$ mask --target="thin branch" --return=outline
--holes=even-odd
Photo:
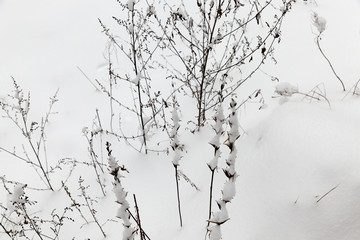
[[[181,209],[180,196],[179,190],[178,175],[177,165],[174,165],[175,171],[176,184],[177,192],[178,209],[180,224],[181,228],[183,226],[182,219]]]
[[[80,70],[80,67],[77,66],[77,68],[89,82],[97,91],[101,91],[100,90],[90,79],[84,72],[81,68]]]
[[[340,82],[342,86],[344,92],[345,91],[346,91],[343,81],[341,79],[335,71],[335,70],[332,64],[328,58],[323,51],[320,45],[321,34],[319,34],[316,39],[316,41],[318,48],[320,51],[323,57],[325,58],[329,65],[332,71],[336,77]]]
[[[336,186],[331,189],[317,200],[316,203],[320,202],[321,200],[334,190],[340,185],[338,185]]]
[[[137,203],[136,196],[134,193],[133,196],[135,205],[136,215],[137,215],[137,219],[136,221],[138,226],[140,230],[140,238],[141,240],[145,240],[145,236],[141,226],[140,214],[139,209]]]

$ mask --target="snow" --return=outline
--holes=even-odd
[[[275,87],[275,93],[276,93],[282,96],[290,96],[294,94],[299,92],[298,87],[290,84],[291,83],[285,82],[284,82],[277,84]]]
[[[134,10],[135,2],[136,4],[135,0],[128,0],[126,4],[126,7],[130,10],[128,11],[133,11]]]
[[[138,85],[140,81],[141,77],[141,74],[136,74],[138,75],[134,77],[136,78],[134,78],[130,81],[132,82],[136,85]]]
[[[320,34],[324,32],[326,28],[326,21],[323,17],[319,16],[315,11],[312,16],[313,25],[315,26]]]
[[[25,203],[25,200],[23,199],[25,194],[24,189],[27,186],[20,184],[16,184],[18,185],[15,185],[12,193],[8,195],[8,198],[7,207],[10,215],[16,209],[15,205]]]
[[[106,51],[107,41],[96,18],[105,19],[111,27],[111,16],[122,12],[116,1],[84,0],[77,1],[3,0],[0,4],[0,30],[2,34],[0,41],[0,101],[10,103],[27,97],[30,90],[31,98],[13,107],[25,111],[30,122],[41,122],[48,107],[50,97],[60,88],[58,98],[46,128],[47,158],[52,167],[61,159],[66,159],[67,164],[53,170],[52,178],[56,191],[42,191],[44,184],[31,166],[3,150],[5,149],[23,156],[23,146],[33,156],[21,131],[7,118],[0,118],[0,177],[21,183],[2,183],[0,189],[0,223],[5,223],[4,216],[18,222],[25,222],[14,214],[14,203],[25,204],[30,215],[49,220],[54,209],[61,215],[62,211],[73,204],[62,187],[63,180],[88,222],[88,225],[76,209],[66,214],[76,222],[65,221],[60,232],[59,239],[105,239],[84,203],[79,187],[79,176],[83,179],[86,192],[92,200],[91,207],[107,235],[106,239],[139,239],[139,233],[134,233],[135,222],[129,215],[127,208],[136,214],[132,195],[136,195],[142,226],[151,239],[204,239],[207,232],[210,168],[215,171],[212,221],[225,224],[209,224],[210,239],[279,240],[358,240],[360,236],[360,151],[360,117],[358,96],[341,90],[336,79],[318,50],[314,41],[318,33],[322,33],[322,45],[349,90],[359,78],[360,49],[358,45],[360,38],[360,1],[350,0],[345,3],[333,0],[298,1],[283,24],[281,43],[274,52],[278,62],[277,66],[266,65],[261,68],[263,72],[279,77],[280,82],[272,82],[265,73],[258,72],[238,90],[237,106],[255,90],[261,88],[267,108],[260,109],[255,100],[240,107],[237,114],[229,118],[240,132],[233,130],[222,120],[232,112],[227,101],[215,116],[222,121],[210,121],[198,132],[190,133],[191,124],[187,124],[194,102],[179,98],[179,109],[169,110],[169,123],[176,127],[168,133],[176,137],[173,141],[154,138],[161,147],[183,143],[184,151],[145,154],[136,152],[123,138],[118,142],[102,132],[93,139],[99,163],[103,163],[103,173],[98,166],[99,176],[107,195],[101,193],[100,186],[90,159],[86,137],[96,132],[101,132],[109,122],[111,113],[108,100],[90,84],[95,78],[103,83],[107,82]],[[179,182],[184,226],[179,228],[173,163],[200,188],[199,192],[181,177]],[[297,93],[309,93],[316,85],[325,90],[330,107],[323,98],[318,101]],[[121,112],[126,134],[137,126],[137,116]],[[236,151],[230,153],[225,141],[230,130],[230,141],[236,140]],[[133,101],[122,87],[114,87],[114,92],[125,97],[131,105]],[[115,176],[122,182],[115,182],[111,173],[124,166],[128,171]],[[226,178],[223,169],[236,173],[236,183]],[[109,140],[113,141],[111,157],[106,154],[105,143]],[[131,0],[123,2],[130,11],[140,2]],[[24,91],[14,90],[10,76],[14,77]],[[42,223],[40,227],[48,234],[52,234],[48,223]],[[0,239],[11,239],[0,227]],[[68,180],[72,159],[78,160]],[[21,231],[19,227],[7,222],[6,227]],[[131,79],[130,85],[137,84],[141,76]],[[186,12],[179,6],[178,14],[187,17]],[[97,121],[96,108],[99,112],[102,128]],[[88,80],[78,70],[78,66],[88,75]],[[148,12],[160,14],[152,6]],[[278,94],[287,101],[278,102]],[[220,146],[215,155],[213,145]],[[214,39],[221,40],[220,34]]]
[[[226,182],[222,191],[222,195],[223,193],[222,199],[226,202],[230,202],[235,196],[236,190],[235,186],[235,182],[232,180],[230,180]]]
[[[355,190],[359,185],[359,178],[356,173],[360,169],[356,159],[359,155],[355,146],[358,142],[356,136],[360,130],[354,125],[358,118],[351,114],[353,108],[344,103],[339,104],[336,109],[330,111],[319,105],[303,103],[292,103],[288,102],[280,107],[258,127],[248,132],[250,137],[243,147],[247,151],[240,167],[239,178],[238,196],[249,196],[248,199],[235,198],[231,206],[238,206],[235,211],[243,212],[245,216],[251,216],[252,224],[248,224],[244,218],[241,222],[251,229],[249,237],[256,232],[255,238],[284,239],[356,239],[359,233],[356,229],[359,223],[356,219],[357,211],[354,204],[359,196]],[[335,186],[338,187],[319,202],[317,200]],[[245,206],[251,203],[258,209],[247,210]],[[260,191],[260,195],[252,195],[253,191]],[[349,221],[355,221],[354,224],[347,225]],[[252,182],[251,186],[247,186],[246,182]],[[239,234],[243,231],[234,230]],[[351,115],[351,119],[345,120]],[[352,214],[350,209],[355,210]]]

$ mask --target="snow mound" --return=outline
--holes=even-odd
[[[232,236],[241,236],[245,239],[310,240],[320,239],[333,240],[353,240],[360,239],[360,209],[358,205],[360,198],[360,179],[359,175],[360,167],[358,147],[360,143],[358,122],[360,121],[360,115],[353,112],[357,106],[338,102],[331,111],[320,106],[321,105],[288,102],[275,110],[270,117],[264,120],[263,124],[248,132],[248,137],[241,140],[243,152],[238,156],[242,159],[238,170],[239,174],[237,190],[237,196],[233,201],[229,212],[239,212],[238,216],[231,215],[231,223],[237,222],[240,227],[234,229],[231,236],[226,235],[227,231],[223,230],[225,239],[233,239]]]

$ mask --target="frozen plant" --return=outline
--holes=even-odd
[[[141,226],[139,213],[136,201],[136,198],[134,194],[134,199],[136,207],[137,213],[137,218],[131,213],[130,209],[130,205],[126,198],[128,194],[123,187],[121,181],[122,175],[120,171],[129,172],[124,166],[119,166],[117,161],[113,155],[112,157],[112,151],[110,148],[111,145],[108,141],[106,144],[106,149],[108,153],[108,164],[110,173],[114,179],[113,185],[114,184],[113,192],[114,192],[116,198],[116,202],[121,205],[120,206],[117,213],[117,217],[123,221],[124,230],[123,231],[123,240],[133,240],[135,235],[137,231],[132,225],[130,218],[134,219],[140,231],[140,236],[141,240],[146,239],[150,239]]]
[[[175,99],[174,101],[174,107],[172,113],[172,117],[173,125],[172,129],[170,133],[171,144],[170,145],[174,153],[172,163],[174,167],[175,171],[175,176],[177,193],[178,207],[180,225],[182,228],[181,202],[180,204],[179,180],[179,176],[178,171],[179,163],[182,157],[182,153],[183,147],[179,140],[178,131],[180,127],[180,119],[177,108]]]
[[[172,129],[170,133],[171,145],[171,147],[175,153],[172,162],[174,166],[178,166],[182,156],[181,155],[182,147],[179,141],[178,132],[178,131],[180,127],[180,118],[178,112],[177,107],[175,106],[172,112],[172,117],[173,125]]]
[[[114,183],[113,181],[114,186],[113,191],[116,197],[116,201],[120,206],[117,213],[117,217],[121,219],[123,222],[124,229],[123,234],[123,240],[133,240],[135,235],[136,229],[131,226],[130,215],[129,211],[130,205],[126,199],[127,193],[122,186],[121,181],[122,176],[120,170],[126,171],[125,167],[120,167],[117,162],[114,156],[112,156],[112,151],[110,148],[111,144],[107,141],[106,147],[108,154],[108,162],[110,174],[114,177]]]
[[[240,137],[239,129],[239,125],[237,115],[237,104],[233,98],[230,104],[231,111],[228,122],[231,129],[228,132],[228,137],[226,141],[226,144],[230,150],[230,153],[226,162],[226,168],[223,170],[227,180],[224,185],[222,192],[222,197],[217,202],[219,210],[212,215],[214,216],[207,221],[213,225],[208,227],[209,235],[210,240],[220,240],[222,235],[221,234],[221,225],[229,220],[229,216],[226,205],[228,203],[235,197],[236,192],[235,183],[237,176],[235,168],[235,163],[237,156],[237,150],[235,144],[236,140]]]
[[[207,164],[211,172],[210,192],[209,203],[209,212],[208,219],[210,219],[212,210],[212,204],[213,186],[215,170],[217,169],[218,165],[218,161],[221,155],[220,146],[220,139],[223,135],[224,131],[223,125],[225,121],[225,117],[224,117],[222,104],[221,101],[216,110],[215,116],[213,118],[215,122],[215,123],[212,127],[215,132],[215,135],[209,143],[214,149],[214,155],[213,159],[209,162]]]

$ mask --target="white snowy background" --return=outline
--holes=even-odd
[[[316,85],[325,93],[329,102],[310,100],[299,94],[288,97],[280,97],[274,92],[278,82],[271,81],[266,74],[259,72],[238,91],[238,100],[246,99],[254,90],[261,88],[267,107],[258,111],[259,104],[250,103],[238,112],[242,133],[238,141],[236,195],[228,206],[230,220],[222,226],[223,239],[268,240],[360,240],[360,97],[348,92],[360,78],[360,1],[310,0],[305,3],[299,0],[285,19],[282,30],[282,40],[276,51],[277,65],[262,66],[264,72],[278,77],[280,82],[287,82],[303,93],[309,93]],[[50,164],[55,163],[60,159],[67,157],[86,162],[90,160],[87,149],[88,145],[82,131],[83,127],[92,127],[96,109],[105,116],[109,111],[108,100],[91,85],[79,68],[91,79],[106,80],[107,74],[106,48],[107,38],[101,31],[98,18],[110,22],[113,15],[121,14],[121,10],[115,1],[85,0],[0,0],[0,100],[6,101],[8,94],[13,94],[12,76],[24,90],[31,93],[31,116],[38,119],[46,113],[50,97],[59,89],[58,100],[53,109],[59,114],[51,116],[47,132],[47,151]],[[194,135],[185,130],[185,124],[180,131],[181,142],[185,144],[186,153],[181,161],[181,168],[201,190],[197,191],[184,181],[180,182],[184,226],[180,228],[178,222],[174,174],[171,155],[162,154],[141,155],[124,144],[113,144],[112,149],[119,163],[125,165],[129,172],[122,181],[132,206],[132,194],[136,194],[144,230],[152,240],[187,239],[205,239],[210,173],[206,164],[212,158],[213,150],[208,143],[213,136],[210,125]],[[78,166],[72,176],[81,176],[90,187],[88,194],[98,201],[94,206],[98,218],[107,234],[107,239],[121,239],[123,229],[121,221],[115,218],[118,207],[112,192],[111,177],[106,171],[103,177],[106,184],[107,196],[103,198],[91,167]],[[30,166],[0,150],[0,176],[41,188],[41,183]],[[38,202],[32,211],[41,216],[55,208],[60,211],[71,203],[63,190],[52,192],[25,190],[31,199]],[[75,211],[71,214],[76,223],[65,223],[58,239],[104,239],[95,223],[85,224]],[[315,44],[316,30],[311,21],[311,15],[314,11],[327,20],[327,26],[322,38],[321,45],[348,89],[344,91]],[[20,148],[25,142],[18,129],[7,118],[0,118],[0,147],[7,149]],[[215,175],[214,199],[219,199],[225,179],[221,169]],[[52,177],[56,189],[60,189],[64,176],[58,173]],[[8,193],[0,186],[0,204],[6,205]],[[68,185],[77,197],[79,187],[75,177]],[[219,164],[223,167],[228,151],[226,147],[222,147],[223,156]],[[0,230],[0,239],[10,239],[7,235]],[[125,116],[127,122],[135,121],[129,116]],[[84,209],[84,214],[91,220],[89,213]],[[228,106],[224,106],[225,112],[229,113]]]

